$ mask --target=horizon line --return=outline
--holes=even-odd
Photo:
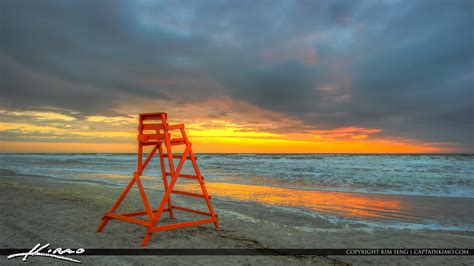
[[[316,152],[312,153],[282,153],[278,152],[274,153],[264,152],[258,152],[254,153],[250,152],[241,153],[219,152],[206,152],[202,153],[194,152],[194,154],[207,154],[212,155],[233,154],[252,155],[250,154],[259,155],[273,154],[282,155],[343,155],[474,155],[474,152],[451,152],[435,153],[437,152],[429,153],[426,152],[422,153],[369,153],[352,152],[342,153],[320,153]],[[138,153],[126,152],[0,152],[0,154],[136,154]],[[182,155],[182,152],[177,153]],[[145,151],[144,154],[148,154]]]

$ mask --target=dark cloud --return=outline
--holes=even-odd
[[[473,2],[468,0],[439,1],[261,1],[174,1],[167,3],[152,3],[137,1],[110,2],[106,1],[1,1],[1,40],[0,44],[1,80],[0,104],[9,108],[30,108],[57,107],[88,114],[111,114],[117,104],[134,99],[166,99],[182,102],[197,102],[202,99],[226,96],[304,120],[315,127],[357,126],[384,129],[383,135],[437,142],[453,142],[469,151],[474,151],[473,56]]]
[[[266,109],[279,110],[290,110],[294,112],[303,112],[312,108],[312,98],[317,96],[314,87],[318,80],[316,73],[302,63],[293,61],[262,68],[254,68],[238,72],[234,72],[230,75],[226,75],[222,77],[222,81],[227,87],[231,88],[231,94],[234,98],[243,99],[251,103]]]
[[[367,36],[365,50],[370,51],[362,58],[356,60],[352,66],[351,74],[354,79],[351,90],[353,94],[352,101],[353,105],[349,110],[351,117],[373,126],[385,129],[386,133],[441,142],[452,140],[462,143],[469,150],[474,150],[474,121],[473,74],[474,46],[472,2],[462,1],[444,2],[427,1],[420,3],[385,24],[382,33],[376,31]]]

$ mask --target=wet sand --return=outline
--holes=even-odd
[[[384,223],[393,223],[394,228],[403,222],[403,227],[413,227],[429,229],[436,227],[453,230],[459,230],[468,229],[474,232],[474,213],[468,210],[474,211],[474,198],[418,196],[341,192],[306,190],[276,187],[212,182],[208,182],[207,187],[216,196],[242,201],[252,201],[269,205],[284,206],[309,211],[314,214],[341,219],[348,219],[361,222]],[[183,190],[199,192],[199,186],[194,184],[186,184],[179,187]],[[430,224],[425,223],[430,220]]]
[[[316,211],[304,213],[300,212],[291,212],[291,209],[273,206],[270,202],[245,202],[234,199],[228,195],[224,197],[218,189],[209,183],[209,192],[214,195],[213,202],[220,219],[222,230],[217,231],[211,225],[175,230],[154,234],[149,244],[149,248],[438,248],[472,248],[474,244],[474,232],[431,230],[400,230],[351,224],[342,222],[334,223],[318,216]],[[1,248],[17,248],[32,247],[38,243],[50,243],[54,246],[65,247],[104,248],[138,248],[145,234],[145,228],[140,226],[119,221],[111,221],[102,233],[95,232],[101,217],[116,200],[122,189],[103,185],[77,182],[68,182],[36,176],[19,176],[13,172],[3,171],[0,175],[0,194],[1,208],[0,229],[1,235],[0,242]],[[129,265],[158,263],[171,264],[177,263],[190,264],[249,264],[253,265],[266,264],[284,265],[289,264],[307,264],[336,265],[348,262],[356,265],[369,263],[384,264],[447,264],[470,265],[474,264],[474,259],[465,256],[449,257],[406,257],[392,256],[376,257],[348,256],[337,258],[330,258],[311,256],[300,257],[284,256],[201,256],[197,257],[159,256],[85,256],[80,258],[84,264]],[[133,190],[120,210],[127,211],[142,210],[138,191]],[[177,196],[173,199],[178,205],[199,208],[201,201]],[[161,191],[147,191],[155,207],[162,193]],[[48,258],[30,258],[32,262],[48,264],[55,261]],[[192,217],[186,213],[180,212],[175,215],[179,221]],[[19,259],[8,263],[22,263]],[[473,205],[465,207],[472,210]]]

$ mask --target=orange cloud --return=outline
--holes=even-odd
[[[379,138],[376,134],[383,131],[378,128],[365,128],[356,126],[327,129],[316,129],[302,121],[244,103],[223,98],[210,101],[206,104],[193,105],[187,104],[169,109],[170,123],[185,123],[195,151],[203,153],[416,153],[449,152],[456,151],[453,147],[443,144],[431,144],[418,141],[395,138]],[[5,152],[135,152],[136,128],[136,118],[132,112],[123,113],[126,107],[122,106],[123,115],[113,116],[90,116],[80,119],[71,119],[58,113],[36,113],[28,111],[10,114],[10,121],[0,122],[0,134],[8,134],[8,141],[5,137],[0,144],[0,151]],[[140,112],[153,111],[161,102],[154,101],[142,104]]]
[[[374,129],[355,127],[341,127],[343,128],[339,128],[324,130],[311,130],[310,132],[320,139],[350,138],[355,139],[362,139],[367,138],[372,134],[378,133],[383,131],[384,130],[380,129],[372,128]]]
[[[383,131],[380,129],[369,129],[357,127],[341,127],[343,128],[339,128],[327,130],[315,130],[311,131],[312,133],[317,134],[332,134],[357,133],[361,133],[368,134],[377,133]]]
[[[5,141],[0,141],[0,151],[10,153],[10,152],[19,153],[69,153],[73,152],[82,153],[132,153],[136,152],[136,146],[132,143],[91,143],[69,142],[27,142]]]

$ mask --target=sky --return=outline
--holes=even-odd
[[[0,4],[0,152],[136,152],[137,113],[166,112],[171,123],[185,123],[195,152],[238,153],[422,153],[474,152],[474,0],[419,0],[321,1],[290,0],[188,1],[66,1],[24,1],[2,0]]]

